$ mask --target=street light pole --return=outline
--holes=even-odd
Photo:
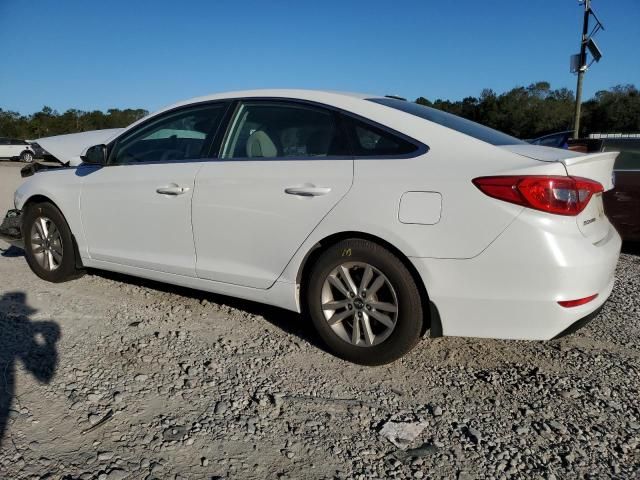
[[[579,57],[579,66],[577,78],[576,97],[574,120],[574,129],[573,138],[575,139],[579,138],[580,119],[581,111],[581,101],[584,75],[587,68],[586,50],[589,32],[588,28],[590,12],[590,0],[584,0],[584,12],[583,29],[582,33]]]

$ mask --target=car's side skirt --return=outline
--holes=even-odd
[[[174,274],[135,267],[83,257],[82,262],[85,267],[110,271],[170,284],[238,298],[270,305],[300,313],[300,309],[297,298],[298,286],[292,283],[278,281],[268,289],[260,289],[225,283]]]

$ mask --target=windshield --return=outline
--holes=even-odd
[[[367,100],[393,108],[416,116],[441,125],[485,142],[497,146],[506,145],[527,144],[524,141],[477,123],[446,112],[411,102],[389,98],[372,98]]]

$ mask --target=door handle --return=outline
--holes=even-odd
[[[165,187],[160,187],[155,190],[159,194],[177,196],[188,192],[190,189],[189,187],[169,186]]]
[[[289,187],[284,190],[286,194],[308,197],[312,197],[324,195],[328,194],[332,188],[328,187],[302,186],[304,187]]]

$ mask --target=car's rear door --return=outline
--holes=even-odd
[[[348,155],[337,113],[320,106],[285,100],[248,100],[238,102],[221,150],[220,160],[205,164],[197,175],[193,203],[193,218],[194,238],[197,255],[196,274],[202,278],[256,288],[267,288],[273,284],[301,244],[323,218],[349,190],[353,176],[353,159]]]
[[[228,105],[223,102],[188,107],[162,114],[119,137],[111,149],[108,167],[79,167],[78,174],[84,176],[80,204],[83,228],[91,259],[187,276],[195,276],[195,253],[191,220],[191,203],[196,173],[207,160],[210,148]]]

